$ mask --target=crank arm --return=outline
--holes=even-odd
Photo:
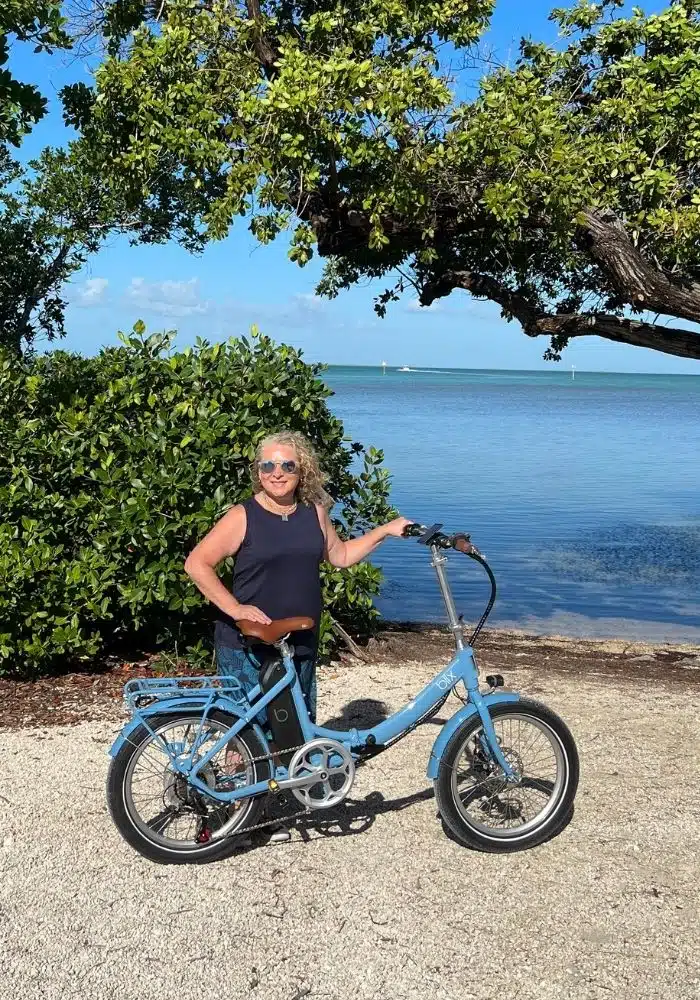
[[[321,770],[310,775],[303,776],[298,778],[289,778],[280,780],[272,779],[268,782],[268,789],[275,794],[288,790],[307,787],[329,779],[332,769]]]

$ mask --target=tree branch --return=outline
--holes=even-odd
[[[584,232],[583,241],[587,251],[608,276],[621,298],[635,308],[686,319],[695,322],[700,322],[700,283],[672,276],[647,261],[635,246],[626,231],[623,224],[611,210],[599,210],[587,209],[581,213],[580,224]]]
[[[700,332],[633,320],[606,313],[547,313],[538,301],[521,290],[512,290],[498,278],[471,271],[449,270],[423,284],[419,300],[424,307],[457,288],[463,288],[476,297],[489,299],[499,304],[507,317],[517,319],[528,337],[547,335],[553,338],[552,358],[573,337],[594,335],[617,342],[643,347],[682,357],[700,359]],[[700,324],[700,284],[668,273],[646,260],[632,242],[620,221],[612,211],[587,209],[581,214],[580,221],[586,252],[605,274],[621,300],[637,310],[647,310],[665,316],[675,316]],[[309,198],[305,216],[315,230],[320,257],[350,253],[365,246],[370,227],[368,215],[343,205],[330,206],[327,192],[315,192]],[[387,218],[384,227],[394,247],[405,246],[409,249],[422,240],[421,228],[410,222]],[[459,226],[446,208],[440,215],[440,236],[448,243],[452,229]]]
[[[249,19],[256,23],[256,32],[254,40],[254,49],[263,69],[265,76],[269,79],[273,78],[276,72],[275,63],[279,57],[276,49],[269,41],[262,31],[262,18],[259,0],[245,0]]]
[[[424,283],[420,298],[421,305],[428,306],[436,299],[448,295],[456,288],[462,288],[479,298],[487,298],[498,303],[506,314],[517,319],[528,336],[533,337],[548,335],[561,347],[573,337],[594,335],[613,341],[651,349],[681,357],[700,359],[700,334],[689,330],[667,327],[660,324],[645,323],[604,313],[552,314],[541,311],[525,294],[510,289],[493,277],[468,271],[447,271],[436,280]],[[559,352],[555,346],[554,355]]]
[[[62,276],[63,267],[72,248],[69,242],[62,245],[52,263],[47,268],[32,290],[31,294],[27,295],[22,312],[19,318],[18,326],[19,344],[22,337],[31,340],[31,328],[30,324],[31,314],[41,301]]]
[[[469,271],[446,271],[437,279],[424,283],[419,300],[421,305],[428,306],[436,299],[448,295],[456,288],[465,289],[478,298],[487,298],[498,303],[506,313],[518,319],[527,334],[533,329],[540,314],[535,304],[522,292],[515,292],[493,277]]]
[[[609,340],[634,346],[645,347],[659,352],[700,361],[700,333],[685,329],[665,326],[661,324],[647,323],[607,314],[579,314],[558,314],[540,317],[537,322],[537,334],[530,335],[548,334],[563,341],[562,346],[573,337],[593,335]]]

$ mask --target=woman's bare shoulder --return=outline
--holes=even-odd
[[[247,518],[246,509],[243,503],[237,503],[226,510],[213,529],[226,544],[231,543],[236,550],[243,541],[247,530]],[[227,551],[227,555],[232,553]]]
[[[206,535],[198,544],[188,558],[190,562],[194,558],[203,560],[207,565],[217,566],[221,560],[236,553],[245,539],[247,524],[245,507],[241,503],[228,508]]]
[[[223,515],[222,519],[226,518],[230,521],[245,520],[246,516],[246,510],[243,503],[238,503],[228,508]]]

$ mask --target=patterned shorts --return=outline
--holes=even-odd
[[[259,662],[253,654],[243,650],[217,644],[216,649],[217,673],[222,676],[233,676],[237,678],[247,692],[256,686],[259,682]],[[302,690],[311,722],[316,722],[316,710],[317,692],[315,662],[315,656],[299,657],[295,656],[294,661],[300,680]]]

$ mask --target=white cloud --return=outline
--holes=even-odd
[[[213,311],[227,327],[246,330],[252,323],[258,325],[263,332],[275,338],[282,339],[284,329],[325,329],[329,321],[329,305],[326,300],[312,293],[296,293],[281,302],[256,303],[237,300],[231,300],[217,304]]]
[[[92,278],[87,280],[80,285],[76,286],[75,291],[71,298],[73,304],[83,307],[90,307],[102,304],[105,300],[105,293],[108,286],[108,279],[104,278]]]
[[[435,300],[430,306],[422,306],[417,298],[412,298],[407,304],[406,309],[411,312],[425,312],[429,311],[433,313],[437,312],[444,311],[443,305]]]
[[[180,317],[208,313],[211,303],[201,298],[198,278],[193,278],[187,281],[166,280],[161,282],[148,282],[140,277],[134,277],[124,296],[128,302],[146,310],[168,316]]]
[[[323,310],[326,304],[325,300],[319,296],[312,293],[298,293],[293,296],[293,302],[299,306],[303,310],[307,310],[315,313]]]

